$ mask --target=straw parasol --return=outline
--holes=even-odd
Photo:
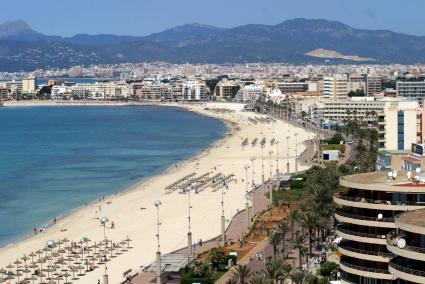
[[[79,278],[75,278],[75,272],[79,271],[78,270],[76,266],[70,266],[70,270],[72,273],[72,280],[76,280]]]
[[[34,282],[39,278],[37,276],[33,275],[32,274],[30,278],[28,278],[29,281],[33,281],[31,282],[34,284]]]
[[[72,275],[67,272],[66,272],[61,276],[65,277],[65,284],[68,283],[68,277],[69,277]]]
[[[82,273],[82,269],[83,271],[85,267],[81,265],[79,265],[76,267],[79,271],[79,272],[78,276],[82,276],[86,274],[84,273]]]
[[[127,243],[127,249],[131,248],[130,245],[131,240],[132,241],[127,235],[127,237],[124,241],[128,242]]]
[[[31,273],[31,270],[27,268],[25,268],[25,269],[21,271],[24,273],[25,273],[25,280],[28,276],[28,273]]]

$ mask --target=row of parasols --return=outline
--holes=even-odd
[[[57,241],[49,240],[44,248],[36,251],[17,259],[5,267],[0,269],[0,283],[33,284],[69,284],[83,277],[88,273],[100,267],[105,266],[107,262],[131,249],[130,243],[132,240],[128,237],[122,241],[116,242],[106,239],[99,242],[92,242],[88,237],[84,237],[79,242],[73,242],[65,238]]]

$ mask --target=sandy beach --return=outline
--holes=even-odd
[[[164,254],[183,247],[187,244],[187,216],[188,208],[187,195],[175,191],[169,194],[165,194],[165,187],[183,177],[194,172],[200,175],[207,173],[222,173],[226,175],[235,174],[236,182],[230,183],[224,197],[225,213],[227,224],[236,213],[245,207],[245,172],[244,165],[251,165],[250,157],[255,157],[254,166],[254,179],[256,184],[261,183],[262,166],[261,168],[262,153],[259,143],[264,136],[267,142],[264,151],[264,167],[265,179],[269,178],[270,167],[268,151],[272,150],[272,171],[275,175],[276,165],[276,145],[270,146],[270,140],[274,138],[279,141],[278,147],[279,155],[279,170],[286,173],[287,135],[289,138],[290,171],[294,171],[295,137],[297,132],[298,155],[305,149],[303,141],[313,137],[313,134],[279,121],[272,123],[252,123],[248,117],[264,117],[263,115],[242,111],[244,106],[240,104],[209,103],[207,104],[186,104],[182,106],[186,109],[227,121],[231,129],[226,137],[190,160],[184,162],[162,174],[151,178],[136,186],[130,191],[105,198],[105,200],[91,204],[60,220],[45,232],[13,245],[0,249],[0,268],[5,267],[17,258],[44,247],[46,241],[67,238],[77,242],[85,235],[93,241],[101,241],[103,237],[103,229],[98,218],[105,216],[115,223],[115,229],[107,228],[106,233],[108,238],[117,241],[130,237],[134,248],[108,262],[109,283],[119,283],[124,280],[122,274],[129,269],[136,271],[142,266],[148,265],[155,259],[156,243],[156,209],[153,204],[155,200],[161,200],[160,213],[160,232],[161,252]],[[210,187],[200,193],[191,195],[192,206],[191,217],[193,240],[208,240],[220,234],[221,191],[213,192]],[[97,283],[105,269],[101,268],[89,273],[73,283]],[[233,110],[233,112],[221,112],[211,111],[217,108]],[[241,144],[246,137],[250,143],[243,148]],[[257,146],[251,146],[251,142],[258,137]],[[253,170],[249,169],[249,182]],[[302,170],[306,168],[299,165],[297,169]]]

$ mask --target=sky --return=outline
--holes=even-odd
[[[417,35],[425,35],[425,18],[422,13],[425,9],[425,0],[419,0],[274,0],[102,0],[1,0],[0,22],[19,19],[25,21],[35,30],[48,35],[71,36],[78,33],[96,34],[103,33],[134,35],[146,35],[179,25],[187,23],[199,23],[223,27],[233,27],[246,24],[277,24],[287,19],[300,18],[318,18],[339,21],[357,28],[372,29],[387,29],[399,32]]]

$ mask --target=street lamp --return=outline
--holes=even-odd
[[[53,240],[49,240],[46,242],[46,246],[49,250],[50,248],[50,253],[52,254],[53,247],[55,246],[55,241]],[[49,261],[48,278],[51,279],[50,274],[51,270],[52,258],[50,255]],[[19,279],[18,280],[19,282]]]
[[[192,241],[191,224],[191,204],[190,195],[192,188],[189,186],[186,191],[187,191],[188,195],[188,260],[190,260],[190,258],[192,255]]]
[[[228,186],[224,178],[221,180],[223,181],[223,185],[221,189],[221,207],[222,211],[221,218],[221,237],[222,245],[224,246],[226,241],[225,230],[225,222],[224,205],[224,191],[225,187],[227,190]]]
[[[245,197],[246,201],[245,205],[246,217],[246,225],[248,229],[250,224],[249,212],[248,195],[248,169],[250,168],[249,165],[245,165],[244,167],[246,174],[246,192]]]
[[[298,172],[298,153],[297,149],[298,145],[298,141],[297,139],[298,133],[296,133],[294,134],[295,138],[295,172]]]
[[[100,222],[104,229],[104,241],[106,241],[106,223],[110,220],[106,217],[102,217],[100,220]]]
[[[162,203],[160,203],[162,202],[158,200],[154,202],[154,206],[156,207],[157,211],[157,235],[156,233],[157,241],[157,251],[156,255],[157,259],[156,276],[156,282],[157,284],[161,284],[161,261],[160,242],[159,229],[160,225],[159,216],[159,208]]]
[[[262,184],[263,186],[265,181],[264,168],[264,151],[265,145],[263,144],[260,145],[261,149],[262,165]]]
[[[269,170],[270,180],[272,176],[272,157],[273,151],[271,150],[269,150]]]
[[[251,186],[253,189],[255,185],[254,176],[255,172],[254,169],[254,165],[255,157],[251,157],[250,159],[251,161],[252,177]]]
[[[275,141],[276,147],[276,174],[279,175],[279,154],[278,149],[279,141],[277,140]]]
[[[287,143],[287,172],[289,175],[290,170],[289,155],[289,140],[290,136],[288,136],[286,137]]]

